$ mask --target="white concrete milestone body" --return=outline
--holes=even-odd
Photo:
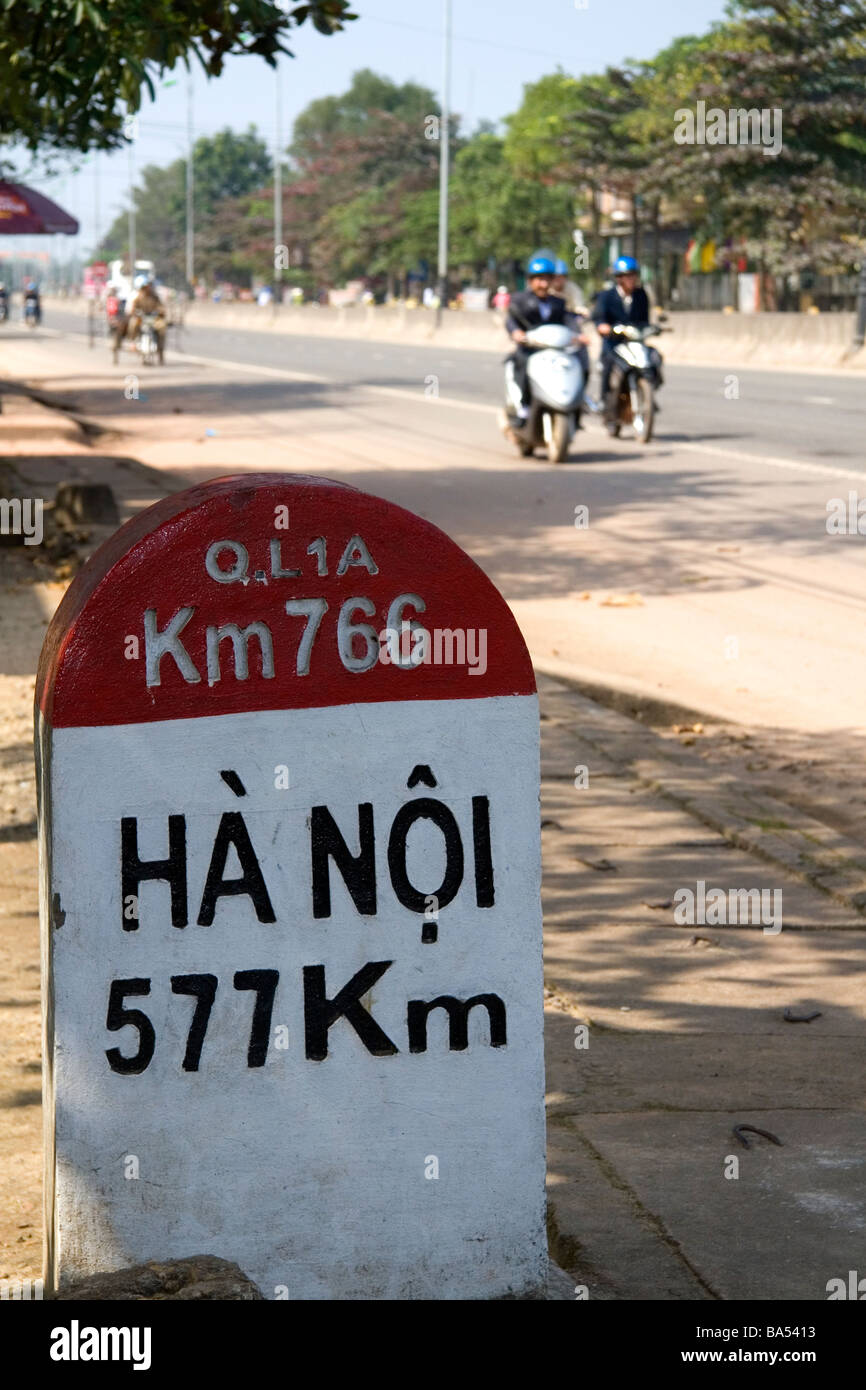
[[[477,1299],[539,1289],[546,1277],[537,698],[525,645],[504,602],[473,563],[437,529],[390,504],[337,484],[287,475],[222,480],[165,500],[120,530],[71,586],[48,634],[39,676],[47,1133],[47,1280],[203,1252],[236,1260],[270,1299]],[[420,625],[430,633],[486,632],[486,667],[424,659]],[[390,648],[384,629],[414,628]],[[460,658],[456,640],[437,651]]]

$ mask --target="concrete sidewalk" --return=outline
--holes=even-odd
[[[634,763],[658,758],[657,735],[549,680],[542,679],[544,901],[546,945],[550,1230],[552,1256],[595,1299],[824,1299],[827,1281],[862,1266],[866,1225],[866,1103],[863,1092],[866,940],[861,917],[777,866],[769,866],[641,780]],[[773,936],[754,926],[675,924],[674,894],[701,881],[721,890],[762,888],[782,893],[783,929]],[[753,1134],[747,1151],[731,1131],[742,1123],[776,1134],[781,1146]],[[717,790],[712,772],[688,750],[707,795]],[[786,1022],[786,1009],[798,1017],[819,1011],[812,1023]],[[575,769],[587,768],[589,786],[575,788]]]

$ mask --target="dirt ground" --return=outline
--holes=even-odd
[[[42,1165],[40,955],[37,885],[36,789],[33,750],[33,707],[35,675],[45,630],[74,573],[111,530],[107,527],[59,526],[47,511],[43,545],[24,545],[20,538],[0,535],[0,1280],[40,1277],[42,1260]],[[77,457],[90,457],[87,447],[56,413],[34,405],[24,398],[4,395],[0,434],[0,496],[53,496],[58,482],[75,476]],[[39,457],[32,453],[36,439]]]
[[[33,752],[33,703],[35,671],[42,640],[51,613],[64,592],[74,567],[68,558],[54,563],[38,547],[0,546],[0,886],[0,1198],[0,1280],[40,1276],[42,1259],[41,1158],[42,1153],[39,923],[36,896],[37,867],[36,798]]]

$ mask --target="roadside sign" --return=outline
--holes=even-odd
[[[462,291],[462,299],[464,310],[477,312],[489,309],[490,291],[483,287],[464,287]]]
[[[85,298],[98,299],[107,282],[108,268],[106,262],[98,261],[83,268],[83,290]]]
[[[37,683],[47,1133],[47,1282],[153,1260],[208,1253],[237,1261],[271,1299],[480,1299],[538,1290],[545,1279],[538,711],[531,661],[510,610],[479,568],[437,527],[388,502],[326,479],[262,473],[219,480],[164,499],[119,530],[75,578],[47,633]]]

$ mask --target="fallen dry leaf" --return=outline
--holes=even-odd
[[[644,602],[641,596],[635,592],[623,595],[617,594],[610,595],[606,598],[602,600],[600,606],[624,607],[643,606]]]

